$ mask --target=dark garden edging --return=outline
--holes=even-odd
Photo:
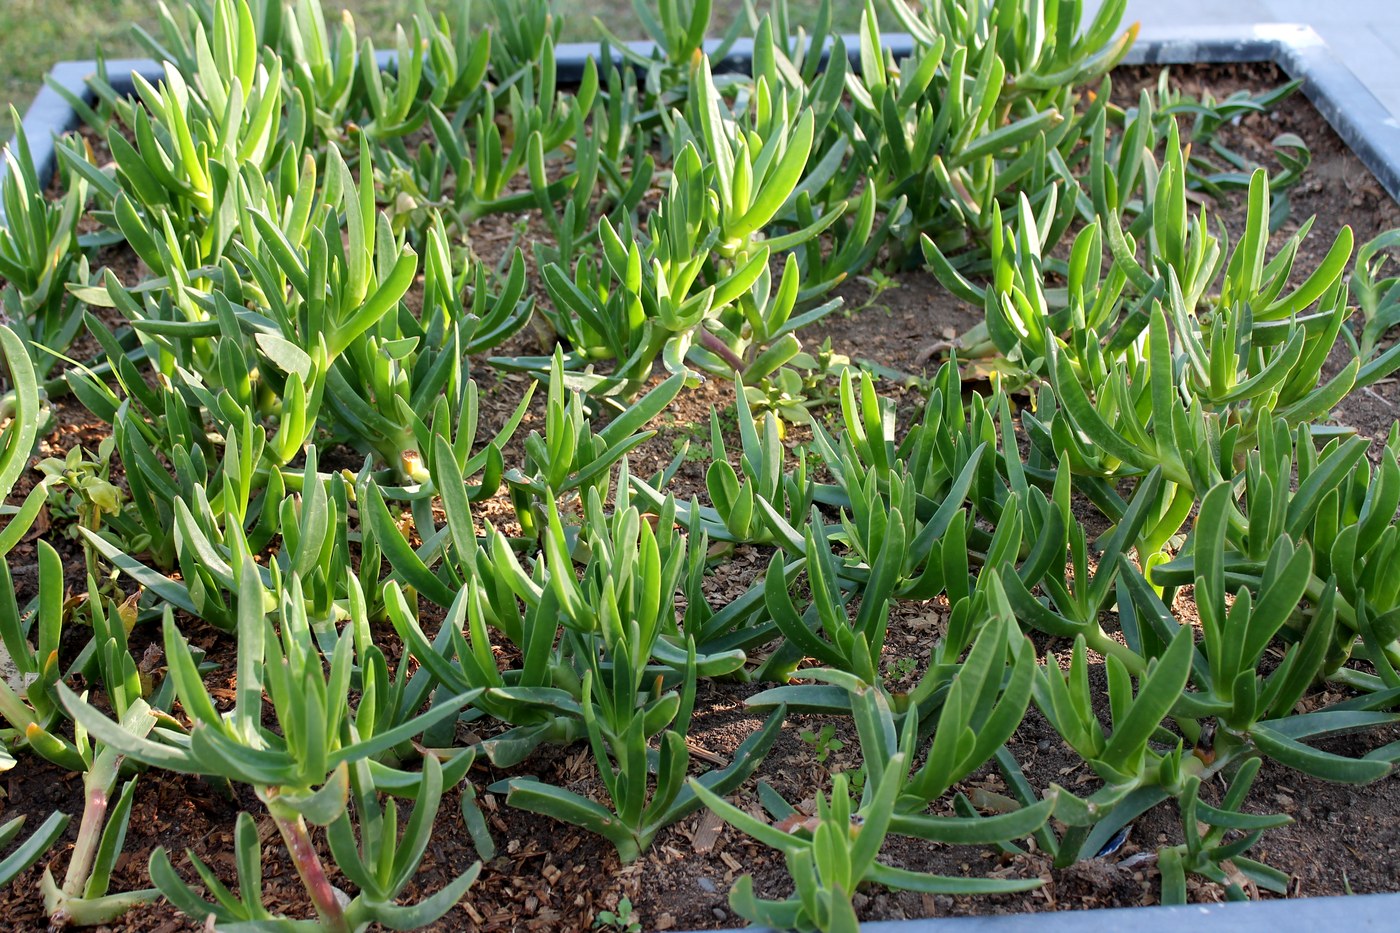
[[[1304,94],[1395,200],[1400,201],[1400,119],[1387,110],[1308,25],[1266,24],[1253,26],[1177,28],[1163,33],[1146,32],[1128,52],[1126,64],[1160,64],[1274,62],[1291,78],[1302,78]],[[22,120],[40,178],[49,178],[55,167],[54,137],[78,126],[78,115],[60,93],[45,84]],[[59,62],[49,74],[49,80],[76,95],[93,99],[85,81],[97,68],[94,61]],[[112,84],[120,93],[130,91],[133,71],[153,80],[161,74],[160,65],[149,59],[109,60],[107,67]],[[560,81],[577,80],[588,57],[598,54],[599,45],[591,43],[565,43],[556,50]],[[715,72],[747,70],[752,56],[752,39],[734,41],[724,58],[712,61]],[[910,36],[894,32],[881,37],[886,49],[897,57],[913,50]],[[858,40],[847,36],[853,64],[858,67]],[[631,46],[646,56],[654,49],[653,42],[636,42]],[[393,53],[380,53],[381,66],[393,66]],[[720,43],[711,39],[706,51],[713,51]]]
[[[1145,34],[1128,53],[1127,64],[1273,62],[1291,77],[1304,79],[1303,93],[1395,199],[1400,202],[1400,119],[1390,114],[1310,27],[1274,25],[1177,29],[1168,34]],[[1205,926],[1207,930],[1270,933],[1290,931],[1366,933],[1400,928],[1400,893],[1231,904],[1208,904],[1026,915],[934,919],[871,923],[865,928],[873,933],[1062,933],[1125,931],[1155,933]],[[54,137],[76,127],[79,115],[57,90],[45,85],[22,120],[40,178],[50,178],[55,166]],[[49,81],[73,94],[92,99],[85,82],[97,67],[94,61],[59,62],[50,73]],[[116,60],[106,63],[111,82],[120,93],[131,90],[133,72],[154,80],[162,71],[152,60]],[[556,50],[560,80],[577,79],[587,58],[599,50],[595,44],[564,44]],[[714,61],[714,71],[746,71],[752,57],[752,41],[735,41],[723,59]],[[913,49],[908,35],[892,34],[883,37],[885,48],[898,56]],[[381,66],[392,67],[393,55],[381,54]],[[645,55],[652,43],[633,43]],[[847,48],[858,50],[859,43],[851,40]]]

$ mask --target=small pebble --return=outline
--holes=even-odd
[[[719,920],[726,920],[727,915],[724,909],[719,907],[712,908],[712,914]]]
[[[715,893],[717,889],[716,885],[710,878],[701,876],[698,880],[697,883],[702,890],[711,893]]]

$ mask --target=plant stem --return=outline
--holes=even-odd
[[[83,815],[61,889],[53,889],[51,878],[46,870],[43,885],[46,911],[52,928],[62,928],[73,922],[72,904],[83,897],[85,887],[89,881],[101,842],[114,786],[118,775],[119,757],[111,748],[103,748],[83,776],[85,801]]]
[[[745,362],[716,336],[702,327],[700,331],[700,337],[699,342],[702,347],[718,356],[731,366],[737,375],[745,369]]]
[[[312,842],[304,821],[299,814],[290,819],[278,813],[282,808],[272,804],[269,809],[287,847],[301,880],[313,903],[322,923],[323,929],[331,933],[350,933],[350,928],[340,901],[326,874]]]
[[[1092,624],[1085,629],[1085,640],[1088,647],[1105,656],[1114,656],[1122,663],[1129,673],[1135,676],[1141,676],[1146,671],[1146,663],[1136,652],[1110,637],[1097,624]]]
[[[89,771],[85,778],[86,797],[84,810],[75,844],[65,876],[63,894],[69,898],[78,896],[90,873],[100,841],[110,799],[110,787],[99,776],[94,779],[94,771]]]
[[[1342,667],[1325,677],[1328,682],[1341,684],[1364,693],[1376,692],[1384,688],[1384,682],[1374,675],[1369,674],[1346,667]]]
[[[1357,609],[1351,605],[1341,593],[1334,590],[1337,619],[1353,632],[1360,633],[1360,626],[1357,620]],[[1314,574],[1310,578],[1305,591],[1305,595],[1309,602],[1315,605],[1319,604],[1329,584]],[[1393,666],[1400,666],[1400,639],[1397,639],[1380,648]]]

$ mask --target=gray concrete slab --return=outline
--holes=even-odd
[[[1141,22],[1144,30],[1171,34],[1183,27],[1213,25],[1235,25],[1259,23],[1297,23],[1311,26],[1395,118],[1400,118],[1400,0],[1128,0],[1126,20]],[[1087,0],[1086,10],[1097,10],[1100,0]]]

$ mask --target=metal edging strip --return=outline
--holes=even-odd
[[[1374,894],[1345,897],[1323,897],[1223,903],[1060,911],[1026,914],[933,918],[863,923],[862,933],[1180,933],[1185,929],[1197,933],[1390,933],[1396,929],[1396,917],[1400,907],[1400,894]],[[710,933],[776,933],[768,928],[750,927]]]

